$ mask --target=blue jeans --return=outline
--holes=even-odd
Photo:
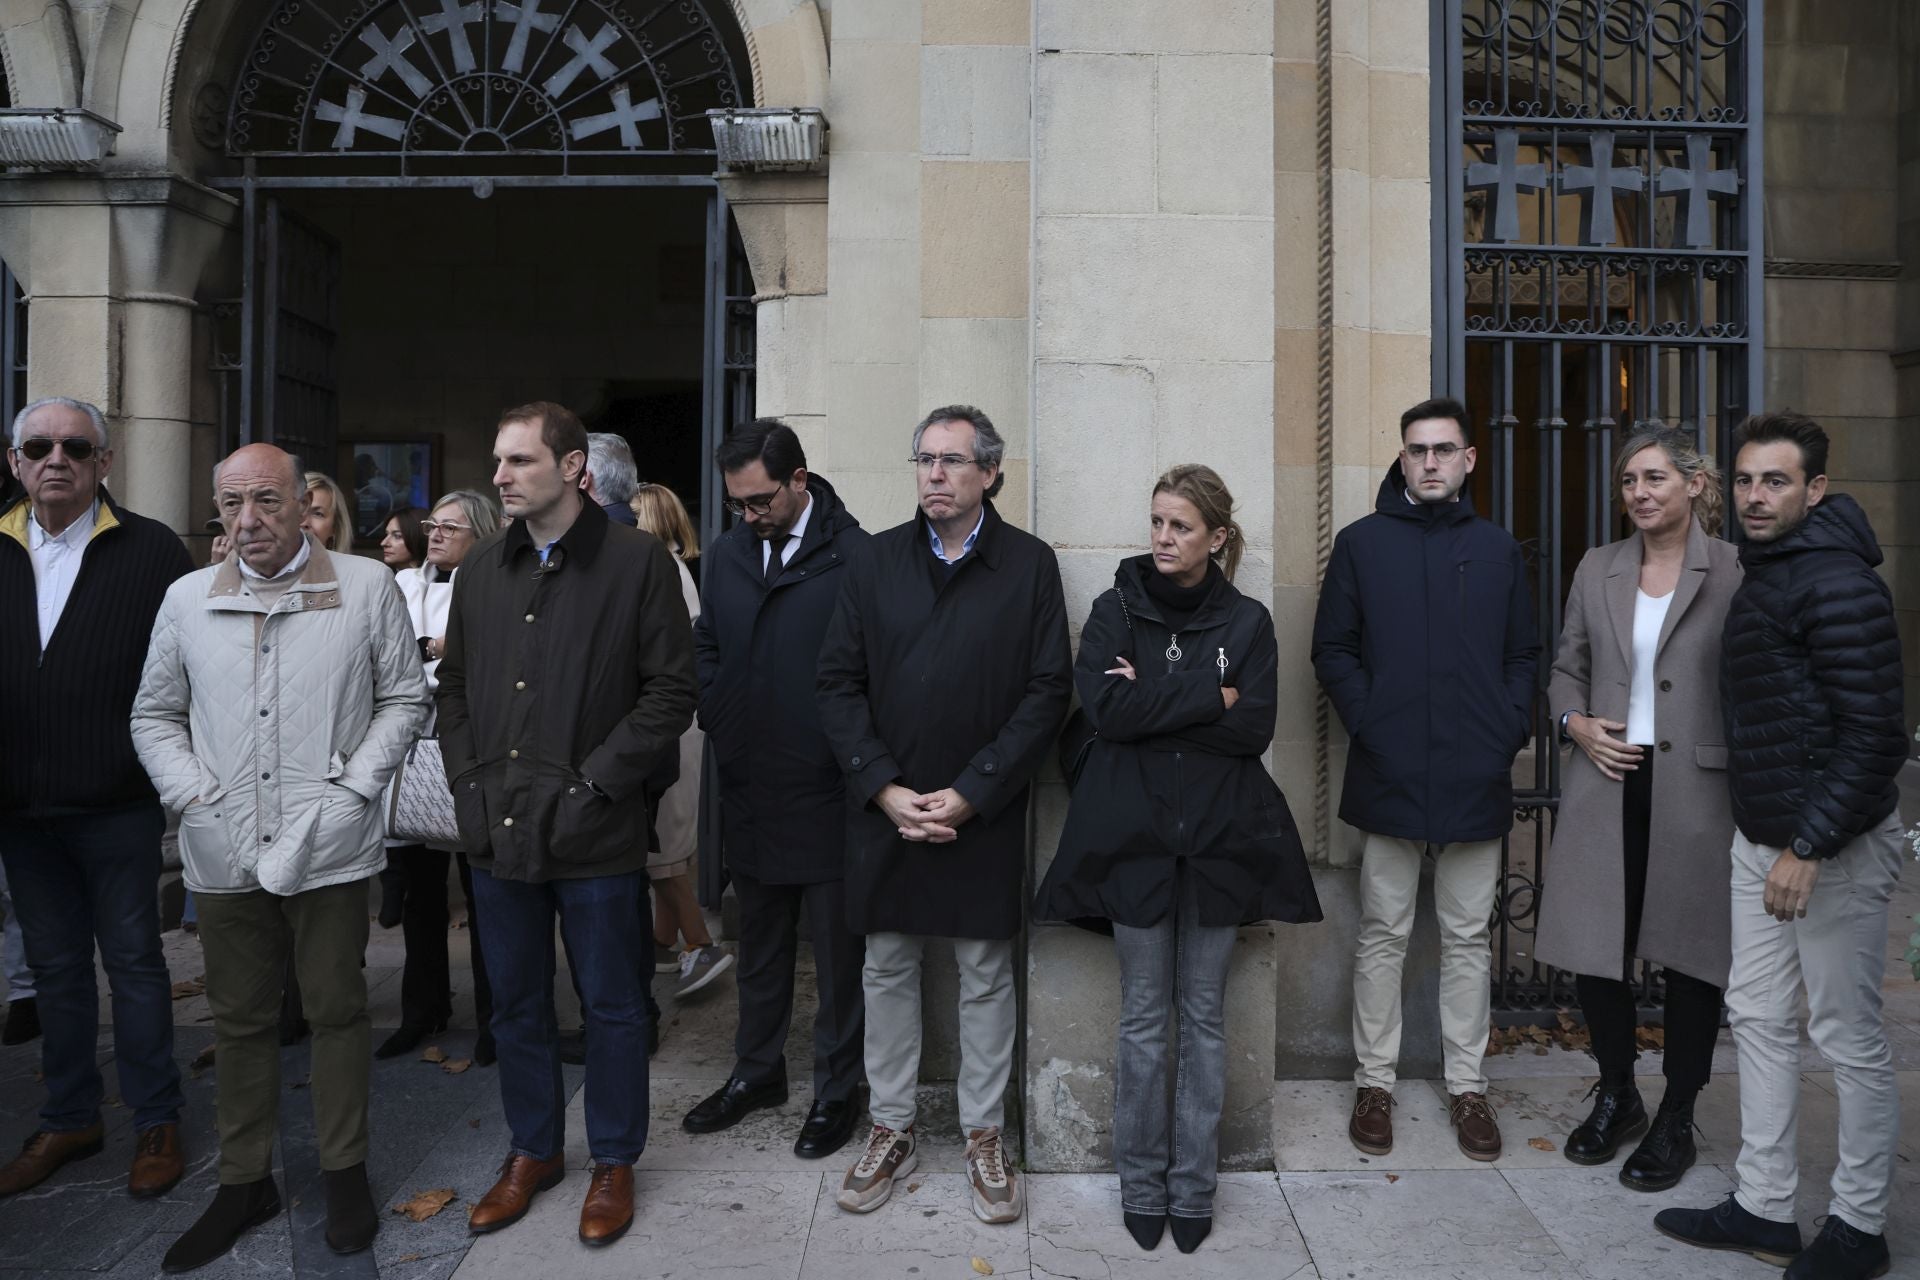
[[[647,892],[644,873],[530,883],[496,878],[477,866],[472,871],[474,902],[486,924],[482,940],[493,1000],[491,1026],[496,1042],[503,1105],[515,1153],[542,1161],[563,1151],[565,1099],[553,989],[556,966],[552,923],[557,910],[586,1026],[586,1125],[590,1155],[596,1163],[632,1165],[644,1149],[648,1122],[648,1016],[642,965],[652,965],[651,931],[639,927]]]
[[[1226,1073],[1224,991],[1237,929],[1200,926],[1194,894],[1182,892],[1177,907],[1151,928],[1114,925],[1122,988],[1116,1065],[1114,1155],[1125,1211],[1191,1217],[1210,1216],[1217,1179],[1218,1131],[1224,1104]]]
[[[14,815],[0,819],[0,853],[21,919],[28,962],[34,972],[43,1037],[42,1063],[47,1091],[41,1126],[50,1131],[80,1131],[99,1120],[104,1087],[95,1056],[98,1031],[98,999],[94,961],[95,940],[111,986],[116,1064],[121,1096],[133,1112],[136,1131],[178,1121],[184,1102],[173,1047],[171,983],[160,940],[157,885],[161,870],[162,809],[157,803],[123,809],[43,818]]]

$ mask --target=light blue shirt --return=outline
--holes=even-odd
[[[954,558],[954,563],[972,551],[984,522],[984,503],[973,530],[964,540],[960,556]],[[930,521],[928,526],[931,548],[934,555],[943,561],[947,561],[944,544]]]

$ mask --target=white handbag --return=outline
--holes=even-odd
[[[420,738],[410,746],[397,771],[389,795],[386,828],[387,838],[398,841],[458,846],[459,836],[451,790],[447,782],[440,743],[436,737]]]

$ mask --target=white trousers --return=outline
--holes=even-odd
[[[1746,1210],[1769,1221],[1793,1222],[1797,1182],[1797,1114],[1801,1068],[1798,1013],[1802,985],[1810,1011],[1808,1035],[1834,1069],[1839,1116],[1838,1163],[1831,1181],[1830,1212],[1861,1232],[1880,1235],[1884,1230],[1899,1123],[1898,1088],[1882,1017],[1881,987],[1887,955],[1889,903],[1906,850],[1898,812],[1823,863],[1805,918],[1781,924],[1763,910],[1764,882],[1780,850],[1755,845],[1736,832],[1732,848],[1732,969],[1725,1001],[1738,1055],[1742,1147],[1737,1163],[1737,1199]]]
[[[921,975],[926,938],[898,933],[867,934],[863,981],[865,1001],[865,1065],[870,1088],[870,1112],[875,1123],[897,1131],[913,1126],[923,1037]],[[1003,1126],[1004,1097],[1011,1070],[1018,1014],[1014,976],[1014,940],[954,939],[953,945],[959,969],[958,1023],[961,1061],[957,1081],[958,1112],[963,1132]]]
[[[1440,1014],[1445,1078],[1450,1095],[1487,1091],[1483,1062],[1490,1029],[1490,920],[1499,876],[1500,841],[1440,845],[1435,852],[1435,901],[1441,943]],[[1353,1035],[1357,1059],[1356,1086],[1393,1089],[1402,1035],[1402,971],[1413,922],[1425,846],[1419,842],[1369,833],[1365,844],[1360,879],[1361,913],[1354,968]]]

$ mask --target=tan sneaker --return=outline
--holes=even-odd
[[[991,1224],[1012,1222],[1020,1219],[1023,1209],[1023,1195],[1014,1171],[1006,1162],[999,1127],[969,1131],[966,1160],[974,1213],[981,1221]]]
[[[1471,1159],[1484,1162],[1496,1160],[1502,1152],[1502,1140],[1494,1110],[1484,1094],[1477,1092],[1468,1092],[1452,1096],[1449,1107],[1450,1121],[1455,1129],[1460,1150]]]
[[[871,1212],[884,1204],[890,1195],[896,1180],[909,1174],[916,1168],[916,1142],[912,1128],[898,1132],[875,1123],[863,1153],[846,1175],[835,1200],[841,1209],[857,1213]]]

